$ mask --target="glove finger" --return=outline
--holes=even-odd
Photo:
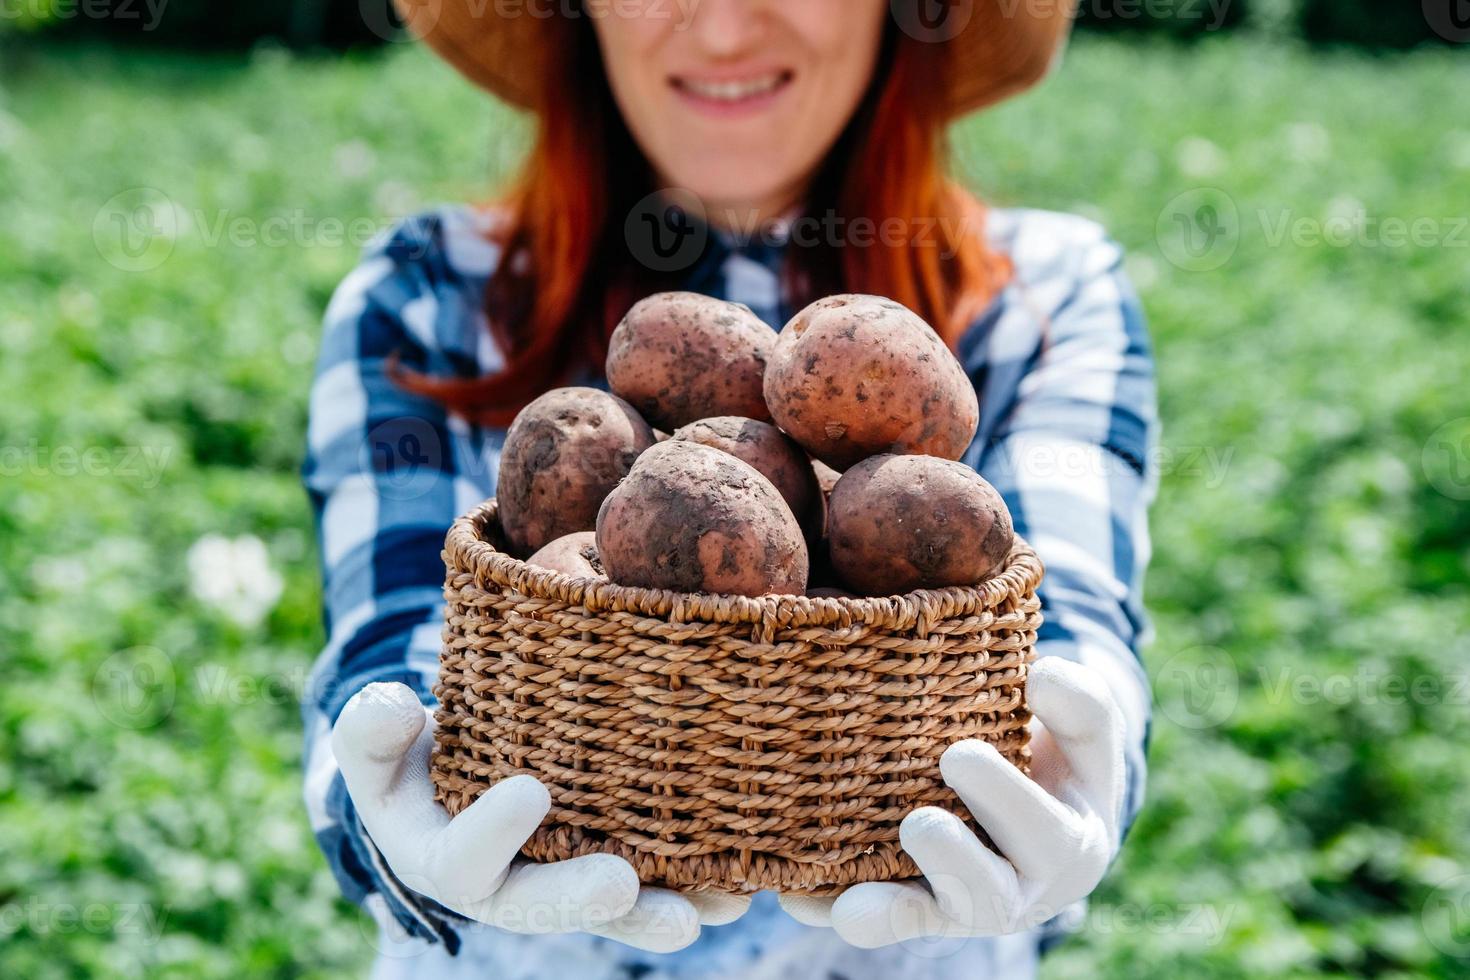
[[[665,953],[674,952],[693,943],[700,935],[699,915],[694,905],[678,893],[658,888],[643,888],[638,894],[636,903],[627,914],[610,922],[592,927],[586,931],[650,952]]]
[[[921,807],[905,817],[900,826],[900,839],[904,849],[920,868],[939,908],[946,918],[963,926],[968,933],[1003,934],[1009,932],[1022,907],[1022,898],[1015,870],[1006,860],[987,848],[957,815],[936,807]]]
[[[1046,727],[1055,746],[1066,760],[1072,775],[1094,810],[1107,821],[1110,831],[1115,830],[1124,793],[1124,725],[1121,711],[1106,685],[1096,672],[1058,657],[1044,657],[1031,666],[1027,683],[1027,701],[1032,711]]]
[[[831,927],[832,923],[831,914],[836,898],[783,893],[778,895],[778,903],[791,917],[801,924],[814,927]]]
[[[631,912],[640,895],[637,875],[625,860],[610,854],[591,854],[545,865],[521,860],[513,864],[504,882],[487,901],[458,905],[446,903],[450,908],[478,921],[520,934],[544,934],[594,930]]]
[[[844,941],[859,948],[872,949],[921,937],[941,934],[945,928],[945,921],[933,896],[921,884],[911,881],[891,881],[859,884],[848,889],[834,901],[831,916],[833,928]]]
[[[535,831],[550,809],[550,794],[532,775],[517,775],[499,781],[453,818],[433,840],[423,862],[424,873],[435,883],[438,900],[469,904],[484,899],[493,893],[505,878],[507,870],[526,841]]]
[[[700,924],[706,926],[716,926],[730,924],[743,916],[750,906],[752,896],[713,891],[683,893],[683,897],[693,905],[696,910]]]
[[[404,760],[426,726],[427,718],[425,709],[411,689],[401,683],[371,683],[356,693],[343,709],[334,726],[332,736],[333,753],[358,809],[391,791],[401,775]]]
[[[940,768],[946,783],[953,788],[1004,856],[1013,864],[1022,876],[1046,880],[1074,865],[1088,840],[1084,820],[1009,762],[991,745],[974,739],[952,744],[941,757]]]
[[[433,884],[422,871],[423,860],[436,834],[448,826],[448,814],[434,799],[427,763],[433,744],[433,730],[426,711],[406,685],[374,683],[355,695],[340,715],[332,736],[333,752],[355,808],[371,840],[406,886],[434,897]]]

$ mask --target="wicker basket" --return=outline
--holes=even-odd
[[[1023,770],[1029,761],[1023,684],[1041,617],[1035,591],[1043,571],[1033,551],[1019,539],[1001,572],[983,585],[872,599],[719,596],[622,587],[539,569],[504,554],[493,499],[456,522],[446,538],[446,624],[441,660],[437,745],[431,766],[438,797],[453,815],[500,778],[524,772],[539,778],[551,791],[552,811],[521,852],[538,862],[606,851],[628,858],[644,882],[684,890],[830,892],[854,882],[911,877],[918,871],[898,844],[899,821],[914,807],[931,803],[970,817],[939,776],[937,761],[945,746],[964,738],[985,738]]]

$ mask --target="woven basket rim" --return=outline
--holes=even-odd
[[[979,585],[920,590],[882,597],[810,597],[802,595],[771,595],[752,597],[625,586],[536,567],[499,549],[485,537],[485,530],[496,522],[498,510],[493,496],[455,521],[446,536],[443,558],[449,572],[462,571],[530,596],[554,599],[596,611],[619,611],[683,622],[708,622],[759,625],[768,629],[810,626],[844,626],[857,623],[924,632],[930,622],[997,608],[1005,601],[1037,588],[1045,571],[1039,556],[1018,534],[1001,570]]]

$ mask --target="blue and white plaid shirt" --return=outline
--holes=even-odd
[[[738,924],[706,930],[694,946],[661,958],[588,935],[521,937],[469,923],[396,882],[362,828],[331,753],[329,728],[348,699],[370,681],[402,681],[431,703],[440,645],[444,536],[454,518],[493,494],[504,432],[479,427],[396,385],[385,373],[387,358],[434,375],[486,373],[503,363],[481,311],[486,282],[501,255],[488,238],[490,217],[467,209],[447,208],[407,220],[371,246],[330,302],[310,404],[309,451],[303,474],[318,520],[328,642],[316,665],[306,712],[306,801],[315,834],[347,898],[367,905],[385,926],[379,974],[392,976],[765,977],[981,977],[1032,973],[1041,934],[864,951],[847,947],[831,931],[799,926],[763,894]],[[1105,675],[1127,721],[1127,825],[1142,803],[1151,692],[1137,654],[1146,631],[1140,583],[1148,558],[1146,510],[1153,493],[1156,423],[1153,365],[1139,302],[1121,271],[1121,251],[1096,224],[1076,217],[1039,211],[995,210],[987,234],[1015,266],[1014,280],[963,337],[957,353],[980,395],[980,429],[964,459],[996,486],[1047,567],[1038,654],[1082,661]],[[766,243],[742,248],[716,237],[684,287],[746,304],[776,330],[792,314],[779,287],[783,248]]]

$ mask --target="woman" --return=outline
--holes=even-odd
[[[539,134],[519,185],[493,209],[448,208],[407,221],[371,248],[331,301],[312,401],[306,478],[319,518],[329,636],[309,717],[306,796],[317,835],[345,891],[391,927],[378,968],[383,976],[973,977],[1032,974],[1043,937],[1098,884],[1141,800],[1149,691],[1137,658],[1154,414],[1151,362],[1137,304],[1120,271],[1120,252],[1091,222],[1050,213],[990,210],[943,177],[942,134],[949,119],[1023,89],[1043,75],[1067,31],[1066,5],[930,4],[915,0],[626,0],[548,3],[399,0],[408,25],[470,78],[537,115]],[[981,428],[966,458],[1004,493],[1021,532],[1046,560],[1045,617],[1029,694],[1038,718],[1033,782],[975,741],[948,748],[941,770],[1005,857],[996,856],[952,814],[919,807],[904,820],[901,840],[925,878],[855,886],[836,898],[683,896],[639,885],[628,864],[608,854],[537,866],[513,859],[548,810],[548,792],[530,776],[504,780],[451,822],[433,799],[426,768],[439,632],[442,539],[453,518],[492,493],[504,426],[524,402],[561,383],[598,383],[608,332],[636,298],[672,287],[743,301],[775,329],[813,297],[850,290],[890,295],[922,314],[957,351],[981,397]]]

